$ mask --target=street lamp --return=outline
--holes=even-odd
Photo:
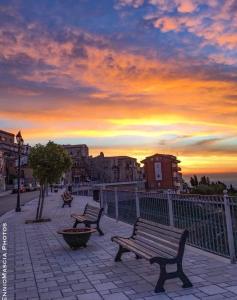
[[[17,202],[15,211],[18,212],[22,211],[21,210],[20,201],[20,185],[21,169],[21,149],[23,145],[24,141],[21,135],[21,132],[19,131],[16,136],[16,140],[18,145],[18,185],[17,198]]]

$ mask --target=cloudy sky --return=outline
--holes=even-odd
[[[93,155],[103,150],[106,155],[131,155],[139,159],[157,152],[177,155],[182,161],[183,173],[196,172],[235,172],[237,168],[237,0],[99,0],[78,0],[4,1],[0,0],[0,129],[16,132],[21,129],[26,142],[33,144],[40,142],[44,143],[50,139],[60,143],[87,143]]]

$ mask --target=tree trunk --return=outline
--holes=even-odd
[[[41,203],[42,193],[42,186],[40,186],[40,190],[38,202],[36,216],[36,220],[40,219],[39,218],[39,212]]]
[[[39,219],[43,218],[42,217],[43,208],[44,204],[45,196],[45,183],[42,188],[42,197],[40,209],[39,215]]]
[[[45,191],[45,195],[48,196],[48,182],[46,182],[45,187],[46,187]]]

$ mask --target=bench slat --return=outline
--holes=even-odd
[[[132,239],[118,238],[118,240],[119,244],[123,243],[123,246],[131,250],[132,251],[138,251],[142,253],[149,256],[149,260],[150,259],[154,257],[160,257],[168,259],[172,259],[176,257],[175,256],[161,251],[162,250],[156,250],[148,248],[146,244],[142,244],[137,242],[136,240]]]
[[[97,216],[98,216],[99,212],[90,210],[85,210],[85,213],[90,214]]]
[[[177,250],[175,250],[171,248],[164,246],[166,245],[159,244],[158,246],[158,244],[146,239],[142,239],[142,238],[138,236],[134,238],[135,242],[141,245],[146,245],[144,246],[156,252],[158,251],[161,252],[165,253],[171,256],[172,257],[176,257],[177,255]]]
[[[100,211],[100,209],[96,207],[93,207],[88,205],[86,208],[86,211],[89,211],[94,212],[98,214]]]
[[[155,257],[159,254],[151,249],[146,248],[144,244],[143,245],[137,244],[135,240],[131,239],[122,238],[118,238],[119,242],[123,242],[126,245],[132,249],[133,249],[133,248],[138,250],[139,251],[143,252],[149,255],[149,257]]]
[[[120,245],[124,247],[129,250],[130,250],[136,254],[148,260],[150,260],[153,256],[150,255],[135,248],[129,247],[129,245],[127,243],[116,238],[112,239]]]
[[[162,228],[156,227],[156,228],[150,225],[143,223],[137,222],[137,225],[136,223],[135,228],[139,230],[139,229],[142,230],[146,229],[148,231],[150,230],[155,236],[155,233],[162,234],[166,236],[171,237],[175,239],[179,240],[182,234],[170,231]]]
[[[173,226],[166,225],[158,223],[148,220],[141,218],[139,218],[138,222],[139,222],[149,225],[156,227],[163,228],[161,229],[166,229],[170,231],[178,233],[183,234],[184,230],[179,228],[177,228]]]
[[[174,251],[178,251],[179,244],[175,241],[169,240],[164,236],[154,236],[148,233],[140,231],[138,233],[137,230],[132,238],[139,239],[143,240],[147,242],[147,241],[151,241],[151,243],[153,243],[157,245],[161,244],[165,246],[174,250]]]
[[[98,218],[98,215],[100,214],[89,212],[91,211],[85,211],[84,215],[88,215],[93,216],[93,217]]]
[[[98,213],[99,213],[100,209],[98,208],[94,208],[90,206],[89,207],[87,206],[86,210],[91,211]]]
[[[179,247],[179,241],[181,241],[177,239],[160,233],[151,231],[152,230],[143,229],[135,229],[134,235],[139,235],[152,240],[157,243],[162,243],[162,241],[167,241],[165,242],[173,246],[174,250],[175,249]]]
[[[84,215],[84,219],[92,222],[96,222],[97,220],[97,218],[95,217],[93,217],[89,215]]]

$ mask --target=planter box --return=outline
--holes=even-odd
[[[95,232],[97,230],[89,228],[85,227],[86,228],[75,228],[65,229],[61,231],[58,231],[58,234],[62,234],[64,239],[71,248],[71,249],[75,250],[81,247],[86,247],[88,241],[90,237],[91,233]]]

